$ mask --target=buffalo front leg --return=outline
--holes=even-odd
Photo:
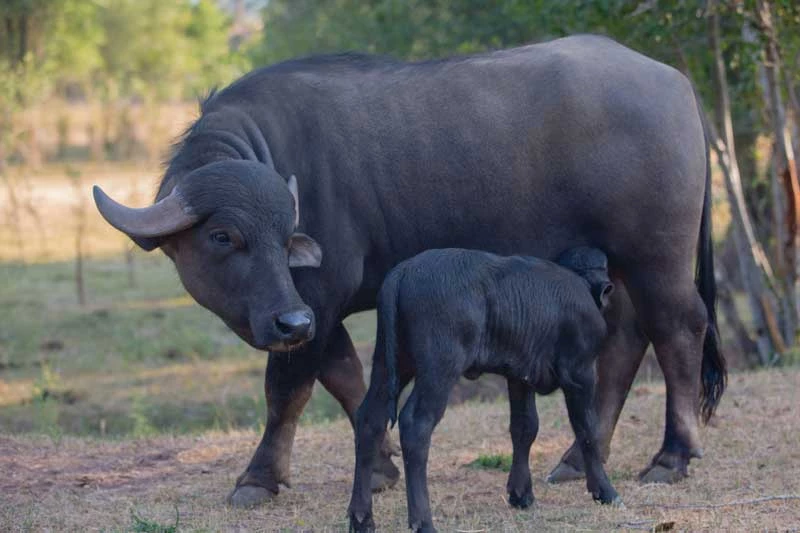
[[[278,493],[280,483],[289,485],[289,469],[291,452],[298,420],[311,395],[315,378],[317,365],[308,360],[308,355],[298,352],[290,354],[282,353],[270,354],[266,370],[265,389],[267,408],[267,422],[263,436],[245,472],[238,477],[235,487],[228,498],[230,504],[237,507],[251,507],[269,500]]]
[[[512,465],[507,484],[507,490],[509,497],[509,504],[518,508],[528,508],[534,500],[529,462],[530,448],[537,435],[539,424],[534,391],[520,380],[509,378],[507,383],[510,407],[510,431],[513,447]]]
[[[612,296],[612,305],[606,316],[609,332],[596,363],[598,379],[594,401],[598,419],[597,435],[602,461],[607,460],[615,427],[624,404],[649,342],[638,323],[635,310],[621,280],[614,279],[616,289]],[[565,453],[558,464],[547,477],[547,482],[558,483],[573,480],[583,479],[585,475],[583,458],[580,446],[576,440]]]
[[[366,393],[363,375],[363,368],[348,333],[343,325],[339,324],[332,332],[327,351],[327,358],[318,378],[321,383],[342,406],[355,430],[356,426],[356,413]],[[374,462],[371,484],[373,492],[393,487],[398,481],[400,472],[391,460],[391,455],[399,455],[399,450],[393,444],[384,424],[379,452]]]

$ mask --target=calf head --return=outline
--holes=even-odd
[[[588,282],[593,297],[601,312],[609,305],[610,297],[614,290],[614,286],[609,277],[607,256],[599,249],[588,247],[575,247],[567,250],[555,261],[560,265],[577,273]]]
[[[109,198],[98,186],[94,188],[95,201],[99,211],[110,224],[126,234],[142,248],[149,251],[159,247],[172,259],[184,286],[196,301],[216,314],[245,341],[259,349],[286,351],[312,339],[314,334],[314,317],[312,311],[300,298],[295,288],[289,269],[295,267],[319,267],[322,253],[317,243],[307,235],[296,232],[299,221],[299,196],[294,176],[287,182],[272,168],[257,162],[228,160],[208,164],[184,176],[174,188],[162,192],[154,205],[140,209],[126,207]]]

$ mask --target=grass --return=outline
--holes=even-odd
[[[352,474],[352,432],[336,401],[317,386],[298,430],[292,465],[293,489],[284,489],[276,501],[251,511],[232,510],[221,503],[259,441],[264,419],[263,375],[267,354],[249,349],[214,316],[198,306],[185,294],[170,262],[159,254],[134,253],[137,284],[130,285],[123,252],[131,245],[100,219],[90,202],[90,184],[97,182],[122,201],[145,204],[158,171],[96,165],[76,168],[80,187],[73,189],[63,168],[52,167],[37,176],[12,175],[18,190],[18,223],[12,218],[6,181],[0,190],[0,378],[0,530],[126,531],[229,530],[329,531],[346,529],[345,513]],[[450,397],[467,403],[450,409],[434,436],[429,472],[435,520],[442,530],[518,531],[609,530],[659,530],[673,522],[676,530],[797,530],[800,526],[800,502],[796,499],[756,501],[761,496],[799,494],[797,436],[800,432],[797,408],[800,371],[791,369],[733,375],[718,418],[705,430],[706,458],[692,465],[693,478],[675,487],[640,486],[634,479],[659,445],[663,423],[664,392],[662,386],[636,385],[622,415],[607,470],[629,507],[625,511],[595,507],[580,482],[552,488],[541,481],[572,439],[560,396],[554,395],[537,401],[542,426],[531,455],[537,504],[531,511],[514,511],[504,504],[505,471],[510,458],[506,401],[472,402],[504,395],[503,380],[482,378],[478,388],[459,387]],[[74,280],[74,209],[83,202],[88,206],[84,272],[88,304],[78,306]],[[375,496],[378,525],[388,530],[405,530],[405,493],[400,487]],[[367,360],[375,331],[375,313],[363,313],[345,321],[358,350]]]
[[[263,374],[268,354],[250,349],[210,313],[199,307],[185,294],[169,261],[163,257],[140,254],[136,258],[140,281],[136,287],[127,287],[127,274],[120,264],[110,259],[92,260],[85,265],[90,304],[84,308],[76,304],[68,262],[26,265],[0,264],[0,277],[13,281],[0,289],[0,424],[6,431],[21,432],[31,431],[118,436],[166,432],[178,433],[211,429],[258,428],[264,417]],[[319,386],[303,419],[306,423],[335,419],[343,414],[337,403]],[[349,320],[360,346],[371,343],[370,328],[360,324],[375,321],[370,315]]]
[[[676,531],[797,531],[800,526],[800,450],[797,446],[800,420],[796,402],[800,383],[800,369],[774,370],[734,375],[713,423],[701,430],[706,456],[691,463],[690,478],[674,486],[640,484],[635,478],[660,443],[665,395],[662,385],[636,385],[621,416],[607,469],[626,506],[623,510],[595,505],[581,482],[552,486],[542,481],[572,439],[568,425],[556,423],[567,416],[559,394],[537,401],[542,425],[530,457],[536,501],[533,509],[518,511],[505,504],[506,472],[464,466],[479,457],[511,453],[507,402],[467,403],[449,408],[433,436],[429,465],[430,494],[435,523],[440,531],[650,531],[672,527]],[[341,531],[347,529],[346,514],[353,473],[353,440],[349,423],[341,420],[298,428],[291,468],[292,488],[283,488],[275,501],[251,510],[232,509],[223,502],[261,435],[250,429],[177,436],[162,435],[115,440],[66,436],[57,441],[37,436],[0,436],[0,523],[5,531],[42,530],[75,531],[95,530],[130,531],[133,526],[130,510],[147,523],[170,528],[179,516],[180,531]],[[407,509],[402,477],[399,486],[374,496],[375,518],[380,531],[405,531]]]
[[[481,454],[476,459],[466,465],[472,468],[491,470],[496,470],[504,472],[510,472],[512,464],[512,454]]]
[[[180,516],[177,506],[175,510],[176,515],[174,524],[166,525],[141,517],[135,511],[131,510],[131,516],[132,524],[130,531],[137,533],[175,533],[179,532]]]

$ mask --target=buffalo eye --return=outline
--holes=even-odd
[[[223,246],[229,246],[232,242],[230,235],[224,231],[216,231],[211,234],[211,240],[216,244]]]

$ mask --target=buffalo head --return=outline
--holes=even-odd
[[[307,235],[296,232],[299,221],[299,198],[296,179],[292,176],[288,182],[269,166],[257,162],[228,160],[208,164],[186,175],[170,191],[162,190],[155,204],[147,208],[135,209],[116,203],[98,187],[94,186],[94,197],[98,210],[111,225],[125,233],[142,248],[149,251],[159,247],[172,259],[184,286],[197,302],[216,314],[245,341],[259,349],[286,351],[312,339],[314,335],[314,317],[312,311],[300,298],[295,288],[289,269],[295,267],[319,267],[322,255],[319,245]]]

